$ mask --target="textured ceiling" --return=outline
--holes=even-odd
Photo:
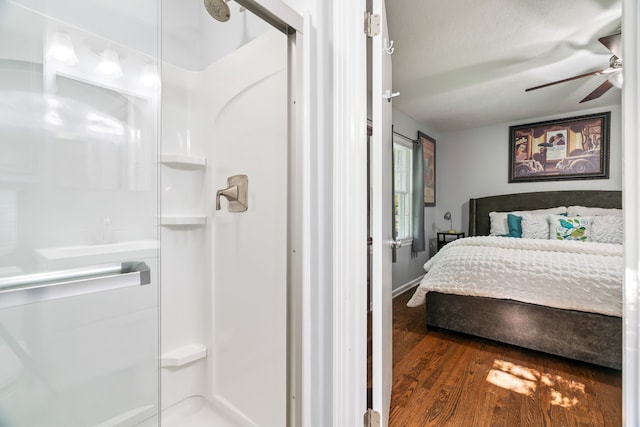
[[[609,67],[611,53],[597,41],[599,37],[616,33],[621,23],[621,0],[458,0],[436,1],[414,0],[392,0],[386,2],[390,38],[394,41],[393,66],[393,90],[401,93],[394,101],[394,107],[437,132],[490,125],[619,104],[621,97],[620,89],[613,88],[600,98],[580,104],[581,100],[607,78],[603,75],[589,77],[525,93],[526,88]]]

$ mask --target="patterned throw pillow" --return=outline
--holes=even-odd
[[[591,225],[594,217],[585,216],[575,217],[566,217],[558,215],[551,215],[548,217],[549,225],[549,239],[562,240],[591,241]]]

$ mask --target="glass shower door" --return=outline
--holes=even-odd
[[[157,129],[158,125],[158,6],[155,0],[122,3],[102,0],[66,1],[28,0],[0,1],[0,426],[131,426],[157,413],[159,401],[158,361],[159,346],[158,235]]]

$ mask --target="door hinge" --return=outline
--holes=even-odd
[[[371,38],[380,34],[380,15],[376,14],[372,14],[371,12],[365,12],[364,17],[364,32],[367,37]]]
[[[380,413],[371,409],[367,409],[367,411],[365,414],[365,427],[380,427],[381,423],[381,420]]]

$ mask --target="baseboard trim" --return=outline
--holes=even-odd
[[[425,275],[422,275],[418,277],[392,290],[392,299],[415,287],[418,285],[424,276]]]

